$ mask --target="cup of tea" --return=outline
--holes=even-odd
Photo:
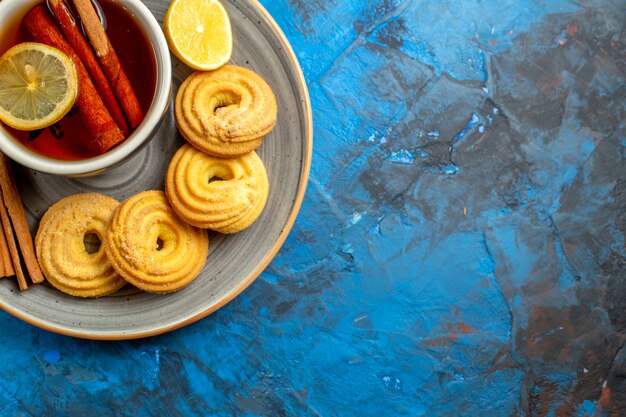
[[[23,42],[32,42],[50,44],[67,55],[76,67],[78,94],[72,108],[56,123],[39,129],[19,129],[0,121],[0,150],[17,163],[37,171],[51,174],[73,176],[94,175],[120,163],[142,148],[156,133],[168,110],[172,91],[172,70],[168,45],[160,25],[150,10],[139,0],[98,0],[99,7],[91,10],[99,12],[94,19],[71,0],[1,0],[0,6],[0,55]],[[107,35],[103,38],[98,35],[100,30]]]

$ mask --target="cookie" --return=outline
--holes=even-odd
[[[262,144],[263,138],[275,127],[277,116],[277,105],[275,96],[269,85],[257,74],[249,69],[232,65],[224,65],[217,70],[205,72],[199,71],[190,75],[179,88],[175,102],[175,117],[177,126],[183,137],[196,148],[211,155],[221,157],[231,157],[245,154],[258,148]]]
[[[117,200],[101,194],[93,193],[85,193],[70,196],[60,200],[49,208],[41,219],[35,240],[36,255],[42,271],[47,281],[53,286],[63,292],[77,297],[100,297],[115,292],[127,283],[112,267],[101,243],[105,238],[115,211],[119,204]],[[96,244],[93,252],[85,243],[91,236]]]
[[[259,216],[263,210],[267,201],[269,185],[265,167],[257,153],[253,151],[238,157],[226,159],[211,156],[197,150],[186,143],[176,153],[171,161],[166,174],[166,194],[174,210],[184,221],[197,227],[210,229],[225,234],[237,233],[249,227]]]
[[[207,258],[209,241],[207,231],[190,225],[179,218],[172,209],[163,191],[149,190],[135,195],[120,204],[115,213],[104,243],[105,249],[113,268],[127,281],[141,290],[154,293],[169,293],[179,290],[190,283],[201,271]]]

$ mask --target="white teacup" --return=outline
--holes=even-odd
[[[127,10],[144,33],[152,49],[156,66],[156,83],[154,95],[149,108],[141,124],[121,143],[99,156],[81,160],[62,160],[44,156],[28,148],[10,134],[4,126],[0,124],[0,150],[19,164],[40,172],[61,175],[73,176],[94,175],[122,162],[135,153],[153,137],[164,118],[169,106],[172,89],[172,70],[168,45],[160,25],[150,10],[139,0],[113,0]],[[35,5],[43,3],[43,0],[1,0],[0,5],[0,23],[0,40],[16,31],[20,21]]]

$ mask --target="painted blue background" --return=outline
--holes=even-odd
[[[314,159],[306,199],[294,229],[275,261],[242,296],[203,321],[163,336],[127,342],[98,342],[74,339],[42,331],[0,312],[0,416],[76,415],[171,416],[626,416],[626,163],[626,3],[622,0],[428,0],[263,0],[264,4],[286,33],[300,60],[310,89],[315,121]]]

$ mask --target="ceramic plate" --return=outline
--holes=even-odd
[[[244,290],[263,270],[279,250],[294,222],[302,200],[310,166],[312,147],[312,126],[310,105],[305,82],[296,58],[287,40],[269,14],[254,0],[223,1],[231,17],[234,39],[234,48],[231,63],[247,67],[260,74],[274,90],[279,107],[277,124],[257,152],[265,163],[270,183],[268,202],[260,218],[248,229],[235,235],[210,234],[209,257],[199,277],[179,292],[165,295],[148,294],[126,287],[114,295],[98,299],[81,299],[68,296],[46,285],[39,285],[20,293],[14,279],[0,279],[0,308],[29,323],[62,334],[93,339],[129,339],[159,334],[184,326],[208,315],[227,303]],[[156,137],[141,152],[125,163],[99,176],[79,179],[47,175],[16,167],[15,173],[29,218],[30,230],[35,233],[40,218],[50,205],[68,195],[83,192],[101,192],[121,201],[143,190],[163,188],[165,171],[172,155],[184,142],[175,126],[171,105],[170,110]],[[174,91],[192,71],[173,57]],[[169,0],[143,0],[161,23],[169,4]]]

